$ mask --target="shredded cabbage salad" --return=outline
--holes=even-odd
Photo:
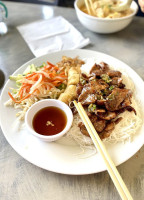
[[[10,99],[4,104],[7,105],[12,105],[16,108],[20,108],[23,110],[19,112],[18,111],[17,116],[19,116],[19,119],[23,119],[25,114],[25,113],[32,104],[40,100],[41,99],[48,98],[52,98],[57,99],[62,92],[63,92],[66,87],[67,81],[67,76],[65,73],[64,68],[61,68],[56,66],[49,62],[47,62],[47,64],[43,63],[42,65],[38,67],[33,64],[28,66],[24,72],[15,76],[9,76],[10,80],[12,80],[16,82],[16,90],[15,88],[11,88],[12,92],[8,92]]]

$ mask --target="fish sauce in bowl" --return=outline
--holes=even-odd
[[[45,99],[39,101],[35,103],[30,107],[26,113],[25,117],[25,121],[26,125],[28,131],[38,138],[44,141],[50,142],[55,141],[59,139],[67,133],[71,127],[73,120],[73,114],[71,110],[68,105],[63,102],[59,100],[53,99]]]
[[[67,123],[67,119],[66,115],[63,110],[57,107],[51,106],[49,107],[47,107],[43,108],[36,113],[33,119],[33,127],[36,132],[42,135],[55,135],[61,132],[65,127]]]

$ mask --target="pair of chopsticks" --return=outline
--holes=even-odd
[[[115,186],[118,192],[121,197],[122,200],[133,200],[133,199],[127,188],[118,171],[110,157],[103,143],[97,133],[95,129],[87,115],[85,111],[80,102],[76,103],[78,102],[74,101],[74,104],[85,126],[90,135],[93,142],[98,151],[101,155],[105,163],[107,170],[108,171]]]
[[[91,11],[88,0],[84,0],[87,10],[89,15],[92,15]]]
[[[94,9],[92,0],[84,0],[86,7],[87,10],[89,15],[92,15],[92,12],[95,13],[95,10]]]

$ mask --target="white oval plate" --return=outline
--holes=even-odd
[[[19,129],[19,126],[17,126],[15,114],[18,112],[12,107],[5,107],[4,104],[9,98],[8,93],[10,87],[14,87],[14,83],[12,81],[8,80],[4,87],[1,95],[0,104],[0,121],[2,130],[7,140],[14,150],[24,158],[35,165],[47,170],[55,172],[64,174],[77,175],[97,173],[106,170],[105,166],[101,157],[98,153],[92,156],[87,156],[90,155],[90,150],[86,150],[82,156],[77,155],[82,151],[79,146],[64,143],[60,143],[55,142],[49,143],[43,142],[29,133],[26,129]],[[117,59],[105,54],[94,51],[86,50],[78,50],[72,50],[53,53],[36,58],[28,62],[15,71],[14,75],[15,74],[23,73],[23,72],[28,65],[32,63],[38,66],[44,62],[49,61],[55,64],[57,62],[61,60],[62,56],[68,56],[73,58],[77,56],[82,59],[94,57],[99,60],[99,59],[107,63],[112,66],[124,69],[125,71],[130,77],[134,82],[137,94],[141,103],[142,108],[144,108],[144,97],[143,93],[144,83],[142,79],[129,66],[122,62]],[[129,142],[123,143],[105,145],[110,155],[116,166],[124,162],[134,155],[142,146],[144,141],[144,124],[142,126],[135,136],[133,141],[130,144]],[[143,113],[142,112],[142,117],[144,117],[144,109],[141,109]]]

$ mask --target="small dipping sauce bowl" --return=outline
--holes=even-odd
[[[42,100],[35,103],[30,107],[26,113],[25,120],[26,126],[28,130],[29,131],[35,136],[40,139],[44,141],[50,142],[55,141],[59,139],[65,134],[67,133],[71,126],[73,121],[73,115],[71,109],[68,107],[69,106],[61,101],[53,99],[44,99],[46,100]],[[36,130],[39,129],[39,132]]]

